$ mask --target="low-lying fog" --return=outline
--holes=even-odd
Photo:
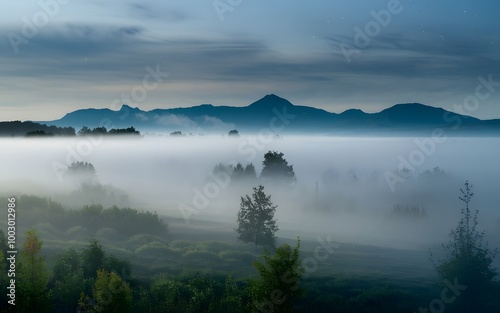
[[[338,241],[352,241],[410,248],[425,248],[447,240],[449,231],[456,225],[463,204],[458,198],[465,181],[469,180],[475,188],[471,207],[479,210],[479,229],[485,229],[492,245],[500,246],[500,191],[498,183],[500,179],[500,138],[449,138],[440,144],[429,138],[375,138],[286,136],[279,138],[205,136],[201,137],[147,137],[140,139],[127,138],[98,140],[82,138],[66,139],[0,139],[1,191],[7,195],[32,194],[50,197],[74,208],[81,207],[86,200],[75,195],[78,186],[69,182],[62,170],[74,161],[85,161],[94,164],[100,183],[112,189],[117,197],[110,199],[91,199],[109,206],[115,201],[119,205],[153,210],[163,215],[181,218],[186,217],[193,225],[198,220],[212,220],[235,224],[241,196],[252,193],[252,187],[258,185],[260,181],[226,183],[226,175],[210,176],[216,164],[254,163],[258,176],[262,168],[263,155],[269,150],[283,152],[286,160],[293,166],[298,181],[292,189],[264,183],[266,193],[272,194],[272,201],[278,206],[276,215],[280,229],[278,235],[294,237],[298,235],[330,234]],[[414,207],[426,212],[426,216],[398,216],[394,211],[394,205]],[[415,140],[427,140],[422,144],[417,144]],[[22,207],[17,215],[22,219]]]

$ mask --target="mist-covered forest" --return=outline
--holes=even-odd
[[[2,296],[0,311],[10,312],[9,299],[9,258],[7,208],[15,207],[16,235],[16,299],[18,312],[65,312],[423,312],[500,312],[499,258],[495,251],[500,245],[500,196],[497,183],[500,173],[496,164],[500,156],[498,138],[451,138],[433,145],[421,138],[384,138],[289,136],[268,138],[240,136],[145,136],[139,140],[127,137],[97,137],[95,128],[74,138],[33,139],[29,138],[1,139],[3,148],[0,202],[5,209],[1,220],[0,256]]]

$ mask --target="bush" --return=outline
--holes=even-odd
[[[228,261],[237,261],[243,263],[252,263],[256,258],[254,254],[248,252],[234,251],[230,250],[226,250],[224,251],[223,251],[218,254],[221,259]]]
[[[75,226],[68,228],[66,231],[66,233],[74,239],[83,239],[89,236],[90,234],[90,233],[87,228],[80,226]]]
[[[157,241],[156,241],[143,245],[134,251],[137,254],[141,254],[145,256],[156,258],[175,258],[180,256],[182,252],[172,249],[168,248],[165,244]]]
[[[184,251],[192,250],[192,248],[196,245],[193,242],[185,240],[175,240],[171,242],[169,246],[174,249],[180,250],[186,252]]]
[[[183,254],[182,257],[189,260],[191,262],[198,260],[203,263],[210,262],[218,262],[222,261],[218,254],[212,252],[206,251],[188,251]]]
[[[152,235],[148,234],[138,234],[140,235],[135,235],[131,237],[127,240],[126,245],[130,248],[135,250],[136,249],[142,246],[155,241],[159,242],[163,242],[163,239],[157,236]]]
[[[96,232],[96,237],[99,239],[107,241],[112,241],[114,242],[122,240],[123,238],[124,237],[120,236],[116,230],[112,228],[102,228]]]

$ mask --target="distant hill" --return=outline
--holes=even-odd
[[[443,109],[416,103],[398,104],[377,113],[368,113],[355,109],[348,110],[340,114],[333,113],[312,107],[295,105],[284,99],[275,95],[269,95],[245,107],[217,106],[206,104],[185,108],[159,109],[144,111],[124,105],[117,111],[106,109],[84,109],[69,113],[59,120],[41,122],[61,127],[73,127],[79,129],[84,126],[92,128],[103,126],[110,128],[120,128],[133,126],[143,132],[156,132],[167,133],[178,131],[189,133],[226,133],[232,129],[237,129],[241,132],[257,132],[268,129],[281,133],[300,133],[362,135],[409,135],[416,134],[429,135],[434,128],[441,128],[451,131],[455,134],[470,135],[500,134],[500,120],[491,120],[485,121],[447,111]]]
[[[32,137],[51,136],[75,136],[75,128],[70,126],[66,127],[48,126],[44,124],[37,123],[28,121],[24,122],[18,121],[13,121],[9,122],[0,122],[0,136],[19,137],[34,136]]]

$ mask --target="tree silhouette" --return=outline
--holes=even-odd
[[[284,155],[283,153],[274,151],[269,151],[264,155],[263,168],[261,174],[262,178],[272,179],[291,184],[295,182],[296,180],[295,174],[293,169],[293,165],[288,165],[287,160],[283,157]]]
[[[229,131],[228,136],[239,137],[239,133],[238,130],[234,129],[234,130]]]
[[[456,307],[455,312],[488,312],[488,298],[494,290],[499,287],[495,283],[494,278],[497,274],[495,269],[492,267],[492,263],[497,253],[497,250],[490,251],[487,244],[483,242],[485,233],[477,230],[478,219],[478,209],[472,214],[469,205],[474,194],[472,191],[472,187],[467,180],[464,189],[460,189],[461,195],[459,199],[465,203],[465,208],[461,208],[461,218],[457,226],[450,234],[451,240],[443,246],[446,256],[444,260],[439,260],[437,264],[433,262],[438,274],[443,282],[453,283],[456,282],[462,286],[462,293],[454,304]]]
[[[255,245],[255,250],[257,249],[257,245],[274,247],[276,238],[275,233],[278,229],[274,216],[277,206],[273,205],[271,201],[271,196],[264,193],[264,187],[261,185],[253,188],[254,192],[251,199],[247,194],[245,197],[241,197],[240,210],[237,216],[238,228],[234,228],[238,235],[238,240],[247,243],[252,241]]]
[[[83,135],[87,135],[91,134],[91,129],[89,127],[85,126],[84,126],[78,131],[78,135],[83,136]]]
[[[97,179],[97,174],[95,169],[92,163],[88,162],[78,161],[79,162],[74,162],[68,166],[66,172],[66,176],[75,179],[79,180],[86,183],[95,183]]]
[[[236,166],[232,167],[231,178],[235,180],[235,181],[248,180],[252,180],[256,179],[256,173],[254,165],[251,163],[244,166],[240,163],[237,163]]]
[[[259,312],[294,312],[293,306],[296,299],[303,295],[303,291],[300,287],[300,281],[304,270],[299,256],[300,240],[299,238],[293,251],[289,244],[284,244],[276,249],[275,255],[271,256],[267,250],[263,256],[265,262],[256,261],[253,263],[260,276],[258,280],[252,281],[250,290],[254,311]]]

